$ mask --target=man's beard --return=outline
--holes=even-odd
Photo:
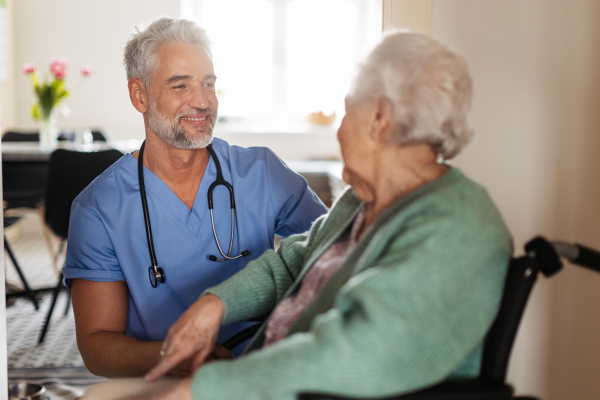
[[[163,141],[172,146],[179,149],[196,149],[208,147],[212,140],[212,133],[216,119],[216,114],[208,109],[193,108],[178,114],[175,119],[171,120],[159,111],[155,102],[150,98],[147,114],[148,123],[150,127]],[[208,124],[206,126],[195,129],[195,132],[188,134],[179,123],[181,117],[189,115],[196,115],[205,113]],[[195,134],[200,132],[200,135]]]

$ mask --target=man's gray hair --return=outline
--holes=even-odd
[[[124,52],[124,63],[127,74],[127,79],[136,78],[141,80],[144,85],[150,85],[154,72],[158,62],[157,57],[157,51],[161,45],[168,43],[180,43],[203,46],[206,50],[210,57],[212,57],[211,46],[211,42],[206,31],[194,22],[184,19],[165,17],[161,17],[151,22],[147,27],[141,26],[134,26],[134,31],[131,38],[127,43]]]
[[[353,103],[365,100],[383,98],[388,101],[395,129],[393,141],[400,144],[429,143],[436,153],[445,159],[449,159],[457,155],[472,135],[467,126],[466,116],[471,104],[472,84],[466,61],[462,56],[423,34],[405,31],[391,31],[383,36],[380,42],[370,53],[360,67],[352,88],[346,100]]]

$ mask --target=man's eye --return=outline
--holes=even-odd
[[[185,85],[180,85],[173,87],[173,89],[181,89],[185,88]]]
[[[213,89],[215,88],[215,84],[213,83],[206,83],[205,86],[206,88]]]

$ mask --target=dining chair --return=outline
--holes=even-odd
[[[39,131],[6,131],[2,137],[1,142],[22,142],[35,141],[39,141]]]
[[[48,180],[45,198],[45,222],[60,239],[59,251],[67,244],[68,232],[71,204],[78,194],[111,165],[124,155],[118,150],[110,150],[94,152],[81,152],[58,149],[51,154],[49,165]],[[59,278],[52,294],[52,301],[37,343],[42,343],[46,334],[59,292],[63,286],[63,275],[59,272]],[[65,313],[67,313],[70,305],[70,292]]]
[[[25,213],[22,209],[35,209],[41,214],[41,208],[45,191],[48,168],[47,163],[32,161],[15,162],[2,161],[2,170],[3,206],[4,227],[5,229],[17,224]],[[12,292],[11,296],[25,294],[32,302],[37,311],[38,304],[34,293],[29,284],[6,235],[4,235],[4,248],[18,274],[24,288],[24,292]],[[10,141],[21,136],[26,136],[27,140],[36,135],[14,132],[7,132],[1,140]]]
[[[39,309],[39,305],[35,296],[35,294],[32,290],[26,278],[6,237],[4,234],[4,247],[12,263],[18,274],[20,280],[21,280],[24,290],[25,291],[17,293],[23,293],[30,299],[34,306],[37,311]],[[21,216],[4,216],[3,221],[4,230],[18,222]],[[16,293],[12,291],[11,295],[15,295]]]

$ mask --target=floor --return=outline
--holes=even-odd
[[[26,211],[24,215],[17,223],[10,227],[5,229],[5,234],[30,286],[38,288],[56,285],[57,276],[52,264],[52,260],[46,244],[41,226],[41,219],[37,211]],[[22,288],[22,285],[17,273],[8,256],[5,254],[6,279],[9,284]]]

